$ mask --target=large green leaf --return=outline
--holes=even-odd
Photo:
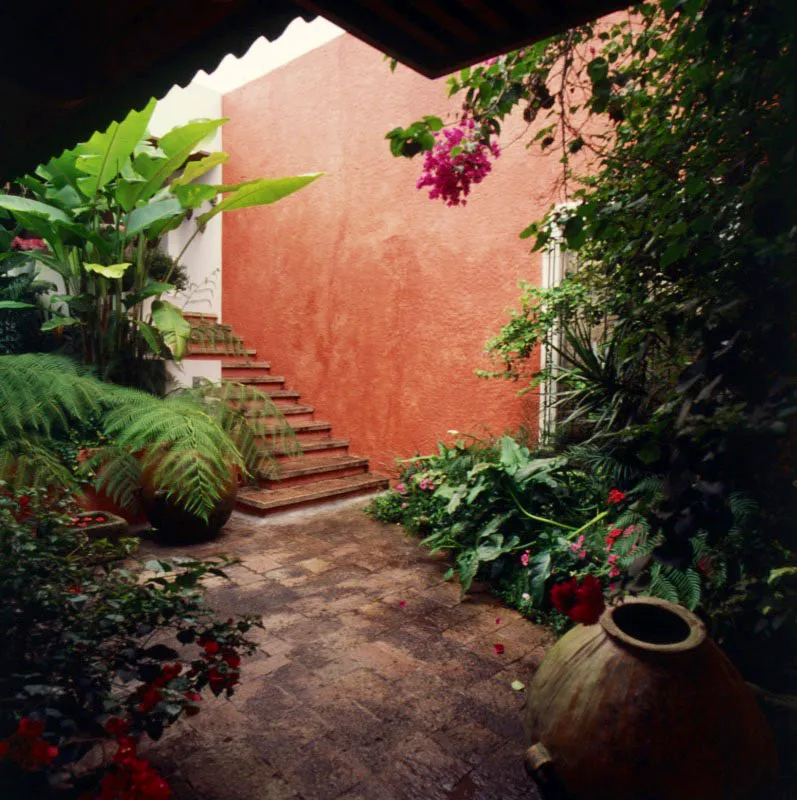
[[[79,189],[88,197],[93,198],[98,190],[119,174],[124,164],[131,156],[136,146],[143,137],[156,104],[154,97],[142,111],[131,111],[123,121],[112,123],[104,133],[96,132],[83,147],[84,152],[77,160],[77,168],[88,175],[77,180]]]
[[[166,219],[181,215],[185,212],[179,200],[175,198],[170,198],[149,203],[132,211],[128,217],[125,231],[127,236],[131,237],[147,229],[154,223]]]
[[[66,213],[57,207],[36,200],[10,195],[0,195],[0,207],[9,211],[15,216],[19,213],[35,216],[50,221],[56,221],[69,222],[70,219]]]
[[[182,174],[171,183],[172,192],[177,186],[185,186],[208,172],[217,166],[226,162],[229,158],[229,154],[222,152],[214,152],[206,157],[188,164],[185,168]]]
[[[32,309],[38,307],[34,304],[17,301],[0,301],[0,310]]]
[[[148,298],[170,291],[174,289],[174,285],[167,283],[150,280],[143,288],[136,292],[128,295],[124,300],[124,304],[126,308],[130,308]]]
[[[546,550],[536,554],[529,560],[529,582],[531,601],[535,607],[540,608],[544,602],[546,581],[550,577],[552,569],[552,559],[550,551]]]
[[[183,357],[190,335],[190,324],[185,319],[180,309],[167,301],[157,300],[152,304],[152,315],[153,323],[163,337],[165,343],[171,352],[175,360],[179,360]]]
[[[272,179],[262,179],[249,182],[227,196],[211,210],[199,216],[197,220],[200,225],[204,225],[217,214],[225,211],[262,205],[273,203],[303,188],[323,175],[325,173],[314,173],[310,174]]]
[[[41,331],[45,332],[54,329],[79,324],[79,320],[73,317],[69,317],[57,315],[47,320],[41,327]]]
[[[134,162],[136,170],[146,179],[143,183],[135,183],[135,190],[125,194],[120,200],[125,210],[130,211],[138,202],[151,198],[175,172],[180,169],[199,143],[209,135],[215,132],[228,119],[195,121],[172,130],[159,140],[159,149],[166,154],[166,158],[154,157],[145,152],[139,153]]]
[[[86,271],[99,274],[108,279],[120,279],[131,265],[131,263],[127,262],[108,265],[103,265],[84,262],[83,265]]]
[[[143,338],[154,354],[159,355],[161,354],[161,344],[158,338],[158,334],[156,330],[145,322],[136,319],[136,324]]]
[[[192,184],[190,185],[172,187],[174,192],[184,209],[193,209],[197,208],[203,203],[215,197],[219,193],[217,186],[206,184]]]

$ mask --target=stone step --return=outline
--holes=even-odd
[[[285,421],[301,441],[302,437],[319,438],[318,434],[324,435],[330,433],[333,426],[329,422],[310,420],[294,420],[289,419]],[[267,439],[274,436],[275,432],[279,433],[279,428],[272,425],[259,425],[253,422],[253,428],[257,439]]]
[[[253,370],[258,370],[262,372],[266,372],[270,370],[271,366],[270,362],[264,361],[241,361],[223,360],[221,366],[223,378],[232,379],[242,383],[242,379],[253,377]]]
[[[293,390],[288,390],[281,389],[277,390],[268,390],[263,393],[267,394],[272,400],[297,400],[301,396],[300,392]]]
[[[279,474],[276,478],[267,473],[257,475],[259,486],[270,489],[280,489],[313,483],[317,483],[321,479],[341,478],[349,476],[362,474],[368,472],[368,459],[345,455],[322,458],[305,459],[301,457],[288,460],[279,463]]]
[[[318,458],[327,458],[333,455],[346,455],[349,447],[349,440],[327,437],[323,438],[305,438],[301,440],[301,456],[306,460]],[[280,462],[290,461],[296,457],[293,453],[277,450],[271,454]]]
[[[314,505],[324,502],[382,491],[388,487],[388,478],[367,473],[360,475],[324,480],[284,489],[244,488],[239,491],[236,506],[239,511],[262,516]]]
[[[227,377],[222,378],[223,382],[238,383],[245,385],[250,386],[264,385],[284,384],[286,379],[282,376],[263,375],[258,378],[257,383],[250,381],[243,381]]]
[[[295,403],[279,405],[279,412],[285,417],[289,416],[298,419],[311,419],[314,412],[313,406]],[[256,408],[247,408],[244,412],[244,417],[259,417],[263,418],[264,415]]]
[[[246,385],[257,385],[264,382],[268,382],[271,380],[272,376],[264,374],[252,376],[253,375],[231,378],[228,374],[224,373],[224,378],[228,380],[234,380],[234,382]]]
[[[222,357],[226,359],[232,356],[240,356],[242,359],[255,357],[257,353],[256,349],[247,348],[239,353],[233,353],[223,347],[212,348],[189,343],[186,349],[185,356],[194,358],[199,357],[210,357],[218,359]],[[247,363],[243,360],[242,363]]]
[[[210,313],[195,311],[183,311],[183,317],[187,320],[191,321],[196,320],[206,320],[214,323],[218,321],[218,315],[214,313]]]

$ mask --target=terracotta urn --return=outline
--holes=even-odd
[[[606,610],[597,624],[577,627],[566,634],[547,655],[529,687],[526,724],[527,741],[526,768],[549,796],[593,800],[721,800],[762,798],[777,776],[777,759],[772,735],[751,691],[719,647],[708,638],[702,621],[683,607],[656,598],[631,598]]]

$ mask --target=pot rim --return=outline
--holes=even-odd
[[[656,653],[671,654],[687,652],[695,649],[703,643],[707,635],[706,628],[703,622],[694,614],[684,607],[656,597],[626,597],[620,604],[608,607],[601,616],[599,622],[607,634],[613,639],[639,650]],[[671,643],[657,643],[635,638],[620,628],[614,619],[614,615],[619,609],[632,604],[638,604],[657,607],[664,609],[676,616],[688,626],[688,633],[682,640]]]

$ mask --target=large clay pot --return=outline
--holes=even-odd
[[[708,637],[701,621],[684,608],[655,598],[631,599],[606,610],[597,624],[577,627],[564,636],[546,656],[529,688],[526,726],[527,738],[526,767],[542,787],[549,786],[551,796],[597,800],[720,800],[763,798],[777,775],[777,760],[771,733],[752,694],[728,659]]]
[[[224,490],[220,499],[206,521],[194,514],[187,511],[166,497],[166,491],[155,487],[149,474],[145,472],[142,476],[142,484],[140,496],[141,504],[148,519],[160,537],[170,542],[187,544],[204,541],[215,537],[226,523],[234,509],[238,490],[237,475],[231,472],[230,479]]]

